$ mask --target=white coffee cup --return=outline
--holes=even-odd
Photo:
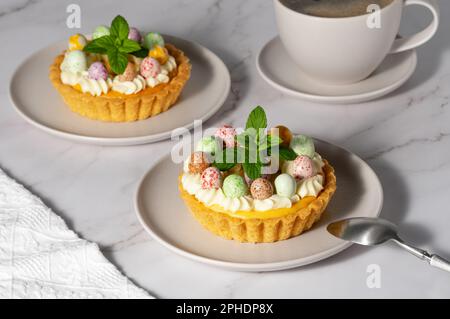
[[[298,12],[291,9],[278,0],[274,0],[275,11],[278,29],[281,40],[289,55],[302,70],[312,78],[331,84],[344,84],[355,83],[368,77],[382,62],[388,54],[410,50],[423,44],[433,37],[439,27],[439,9],[436,0],[395,0],[391,3],[377,12],[358,16],[333,18],[313,16]],[[406,38],[396,39],[400,26],[403,8],[409,5],[421,5],[427,8],[432,12],[433,20],[429,26],[420,32]],[[373,24],[379,20],[379,25]]]

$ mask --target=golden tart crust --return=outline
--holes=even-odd
[[[228,239],[236,240],[240,242],[261,243],[269,243],[288,239],[297,236],[311,228],[321,217],[333,195],[336,189],[336,179],[333,167],[326,160],[323,168],[324,176],[324,188],[317,197],[306,197],[296,203],[290,208],[261,212],[222,212],[210,207],[207,207],[184,189],[181,183],[181,175],[179,179],[179,188],[181,196],[187,206],[193,215],[206,229],[219,236]]]
[[[169,52],[175,59],[177,63],[177,67],[175,71],[171,72],[169,83],[159,85],[153,88],[149,87],[140,92],[135,94],[127,95],[112,91],[100,96],[93,96],[88,93],[83,93],[71,86],[63,84],[60,79],[61,72],[60,65],[64,58],[64,53],[55,58],[54,62],[50,67],[49,77],[53,85],[61,95],[64,101],[72,111],[90,119],[111,122],[129,122],[146,119],[166,111],[176,103],[187,81],[189,80],[191,71],[191,65],[188,59],[181,50],[170,44],[165,45]]]

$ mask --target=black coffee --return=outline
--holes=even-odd
[[[368,7],[373,4],[377,5],[382,8],[390,4],[393,0],[280,0],[284,5],[298,12],[314,16],[323,17],[349,17],[363,15],[368,13]]]

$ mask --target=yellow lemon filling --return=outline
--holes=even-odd
[[[289,208],[283,208],[271,210],[263,211],[254,211],[256,210],[248,211],[239,211],[233,212],[225,209],[218,205],[207,206],[209,208],[217,212],[224,213],[232,217],[247,219],[265,219],[281,217],[291,213],[294,211],[297,211],[308,206],[312,201],[317,198],[310,196],[306,197],[295,203]]]

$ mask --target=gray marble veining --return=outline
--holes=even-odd
[[[334,257],[302,268],[274,273],[249,274],[226,271],[195,263],[173,254],[148,237],[135,218],[132,199],[137,182],[147,169],[170,149],[171,141],[135,147],[106,148],[73,143],[50,136],[28,125],[14,113],[8,98],[9,78],[20,61],[36,50],[76,32],[90,32],[98,24],[103,24],[120,12],[138,27],[156,30],[199,42],[216,52],[229,67],[232,78],[232,91],[222,110],[205,124],[205,128],[225,123],[242,126],[249,110],[258,104],[265,105],[272,125],[283,124],[297,131],[343,145],[366,159],[379,175],[385,190],[384,217],[403,225],[406,236],[426,248],[435,247],[440,254],[450,257],[449,207],[450,203],[450,43],[448,33],[450,26],[450,2],[441,0],[443,21],[439,33],[430,43],[419,49],[419,67],[407,84],[389,96],[363,104],[340,106],[314,104],[289,97],[269,87],[258,75],[255,68],[255,59],[260,48],[276,34],[271,0],[233,0],[107,1],[7,0],[0,3],[0,61],[0,162],[0,166],[31,189],[68,222],[69,226],[86,239],[99,243],[107,257],[135,282],[161,298],[213,297],[257,298],[272,297],[302,298],[315,297],[450,297],[449,275],[412,261],[410,256],[390,247],[371,249],[353,247]],[[65,25],[67,4],[78,3],[82,11],[82,28],[78,31],[68,29]],[[369,264],[378,264],[382,270],[382,285],[380,289],[369,289],[366,284]],[[410,10],[402,30],[415,30],[426,22],[427,17],[419,10]]]

